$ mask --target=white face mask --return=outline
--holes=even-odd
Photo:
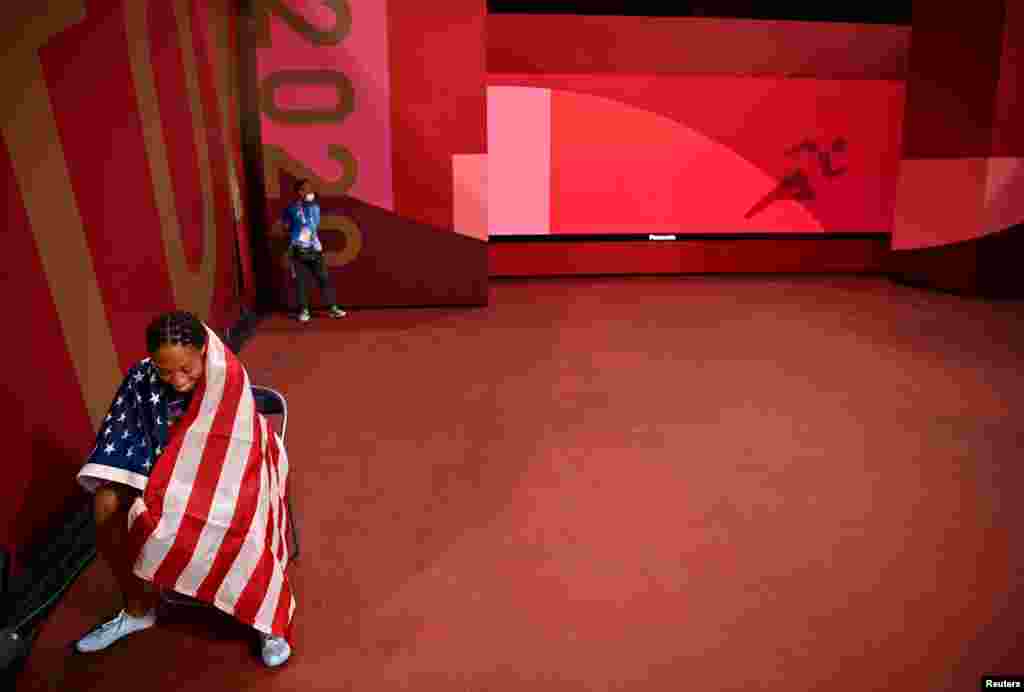
[[[306,202],[310,202],[314,201],[315,197],[314,193],[307,193],[304,198]]]

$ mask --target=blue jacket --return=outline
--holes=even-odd
[[[292,246],[303,248],[313,248],[322,252],[322,246],[318,234],[318,230],[320,222],[320,206],[315,202],[310,203],[296,201],[285,209],[283,213],[283,221],[288,229],[290,236],[290,242]]]

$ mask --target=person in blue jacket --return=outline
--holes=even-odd
[[[328,314],[334,318],[342,318],[347,314],[337,305],[334,288],[330,280],[318,232],[320,223],[320,208],[316,201],[316,196],[309,181],[304,179],[296,182],[294,189],[297,197],[283,212],[284,227],[291,237],[288,252],[292,275],[295,280],[299,311],[298,318],[300,322],[308,322],[311,318],[309,306],[309,280],[313,279],[318,283],[323,299],[329,305]]]

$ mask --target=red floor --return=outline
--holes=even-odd
[[[254,381],[283,389],[292,409],[287,444],[294,465],[293,492],[303,523],[303,555],[292,571],[299,600],[293,660],[281,670],[267,671],[255,659],[243,630],[215,617],[196,622],[185,615],[92,656],[70,656],[68,642],[118,605],[106,567],[96,562],[73,587],[44,629],[23,679],[23,689],[80,690],[532,690],[830,690],[972,690],[982,673],[1024,671],[1024,647],[1014,641],[1024,622],[1024,594],[1015,589],[1024,570],[1023,434],[1018,412],[1024,408],[1024,305],[988,304],[894,286],[881,279],[732,277],[545,281],[494,284],[489,309],[356,311],[343,322],[319,320],[304,327],[282,317],[268,321],[242,354]]]

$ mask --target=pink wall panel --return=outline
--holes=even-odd
[[[342,165],[328,156],[327,144],[342,144],[350,150],[358,164],[357,180],[348,194],[388,210],[395,208],[392,181],[391,101],[389,69],[387,4],[381,0],[348,0],[352,16],[352,30],[336,45],[315,45],[292,29],[277,14],[271,17],[271,47],[257,50],[258,75],[261,81],[272,74],[290,70],[315,70],[336,72],[346,76],[354,88],[354,110],[337,122],[304,123],[300,126],[278,122],[264,113],[261,120],[263,143],[281,147],[294,159],[304,164],[323,180],[336,181],[342,177]],[[308,83],[304,85],[287,85],[276,90],[275,101],[281,109],[313,109],[334,105],[337,99],[334,89]],[[333,28],[336,19],[328,6],[319,0],[288,0],[287,5],[309,23],[321,29]]]
[[[466,154],[453,156],[453,184],[454,188],[453,201],[454,231],[481,240],[488,240],[488,154]]]
[[[495,234],[544,234],[551,231],[551,158],[551,91],[540,87],[489,87],[487,94],[489,186],[489,232]]]

